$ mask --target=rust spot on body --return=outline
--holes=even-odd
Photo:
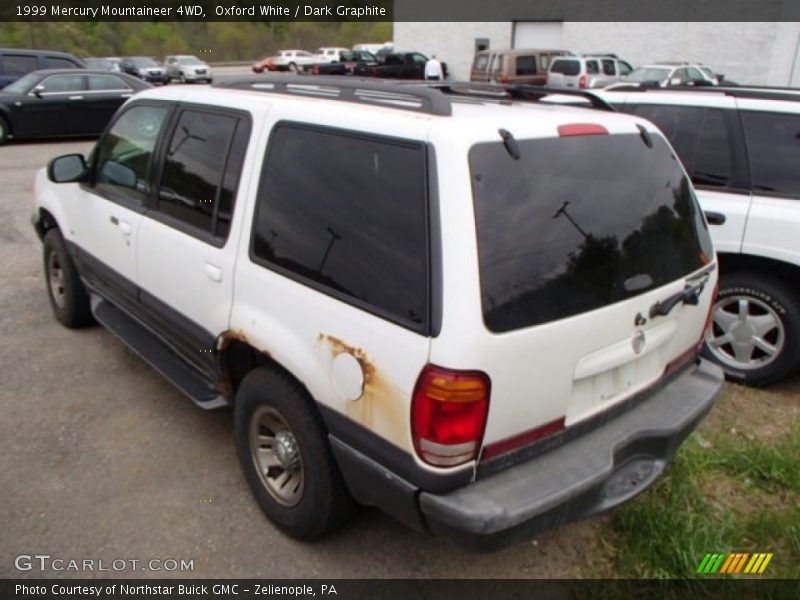
[[[334,359],[341,354],[346,353],[354,357],[361,367],[364,379],[364,389],[360,398],[346,402],[345,407],[346,415],[400,447],[409,448],[407,431],[409,423],[408,404],[404,394],[392,383],[390,379],[379,371],[374,362],[363,349],[349,344],[334,336],[320,334],[317,339],[328,346]]]

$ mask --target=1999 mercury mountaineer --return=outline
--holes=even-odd
[[[36,176],[34,225],[44,243],[44,272],[55,317],[68,328],[100,322],[204,409],[232,405],[238,458],[258,503],[277,526],[292,536],[312,540],[344,521],[356,503],[375,505],[415,529],[441,534],[475,549],[494,549],[548,528],[614,507],[648,487],[712,405],[723,381],[721,370],[698,357],[717,281],[715,254],[691,184],[669,144],[649,121],[616,113],[589,93],[593,108],[569,107],[547,101],[548,90],[448,84],[433,86],[279,75],[204,89],[166,88],[140,93],[121,108],[87,160],[81,154],[58,157]]]

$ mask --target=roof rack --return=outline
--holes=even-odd
[[[640,92],[676,91],[685,92],[708,92],[727,95],[732,97],[760,99],[768,99],[790,101],[800,101],[800,89],[796,88],[791,88],[760,86],[715,86],[671,86],[666,88],[652,87],[646,86],[627,89],[609,90],[613,91]]]
[[[269,93],[333,99],[349,102],[374,105],[380,105],[415,112],[422,112],[433,115],[448,116],[452,115],[452,107],[447,97],[435,90],[422,86],[399,85],[394,82],[377,79],[368,79],[339,76],[310,76],[279,74],[271,74],[258,77],[248,77],[214,84],[214,87],[230,89],[249,90]]]
[[[543,86],[470,82],[428,81],[417,85],[424,86],[440,90],[443,94],[455,96],[490,99],[509,102],[513,101],[534,102],[542,102],[545,97],[556,95],[578,96],[587,99],[592,108],[609,112],[617,112],[614,108],[603,99],[588,91],[569,88],[554,88]]]

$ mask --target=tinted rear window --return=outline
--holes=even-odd
[[[614,135],[517,141],[522,158],[514,161],[501,143],[485,143],[474,146],[469,154],[476,214],[484,320],[490,331],[503,332],[564,318],[617,302],[681,278],[707,264],[712,253],[709,236],[690,185],[673,154],[661,137],[653,136],[654,148],[648,149],[638,135]]]
[[[570,60],[557,59],[553,63],[550,69],[550,73],[558,73],[569,76],[577,76],[580,72],[580,62],[576,60]]]
[[[742,119],[746,133],[752,171],[753,189],[756,194],[765,192],[796,197],[800,197],[800,115],[746,111],[742,111]]]

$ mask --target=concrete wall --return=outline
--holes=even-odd
[[[800,59],[797,54],[800,43],[800,23],[753,22],[647,22],[643,23],[565,22],[563,26],[563,48],[574,51],[599,51],[614,52],[636,65],[663,60],[700,61],[733,81],[765,85],[789,85],[791,77],[796,86],[800,80]],[[474,40],[478,37],[490,37],[492,48],[511,47],[512,23],[396,23],[394,33],[396,48],[434,53],[447,63],[454,79],[467,79],[474,50]]]

